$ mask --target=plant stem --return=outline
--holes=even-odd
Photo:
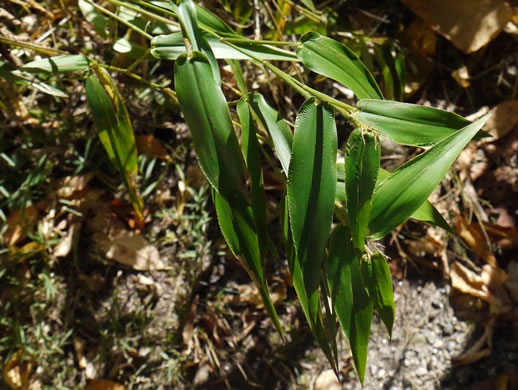
[[[104,13],[109,16],[130,28],[150,40],[154,37],[153,36],[136,26],[128,22],[112,12],[99,5],[95,3],[91,0],[84,0],[88,3],[101,12]]]

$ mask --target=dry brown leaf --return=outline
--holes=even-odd
[[[464,266],[456,262],[450,267],[450,276],[453,288],[463,293],[478,297],[491,304],[501,307],[508,303],[509,299],[502,287],[509,277],[505,271],[499,268],[494,268],[488,265],[483,266],[480,275]]]
[[[27,386],[30,374],[32,370],[32,363],[27,360],[21,360],[22,356],[22,351],[18,350],[11,358],[8,363],[4,366],[3,371],[3,379],[6,384],[12,389],[21,389]]]
[[[136,145],[139,154],[143,154],[151,158],[156,158],[166,160],[171,160],[168,152],[156,138],[152,135],[142,135],[138,136],[135,136]]]
[[[33,206],[29,206],[25,208],[24,213],[22,211],[18,210],[13,213],[8,217],[7,222],[8,228],[4,236],[4,241],[5,245],[9,247],[15,245],[26,238],[26,231],[31,229],[37,221],[38,213],[38,209]]]
[[[70,227],[68,232],[61,242],[58,243],[54,248],[54,255],[57,257],[67,257],[70,252],[72,248],[75,237],[79,234],[81,223],[73,223]]]
[[[507,23],[513,18],[513,10],[505,0],[461,0],[457,1],[445,0],[430,1],[426,0],[404,0],[402,1],[434,29],[451,41],[459,49],[466,53],[471,53],[476,51],[487,44],[499,34]]]
[[[90,382],[85,388],[85,390],[125,390],[125,387],[122,385],[108,380],[102,379],[91,380]]]
[[[470,223],[462,216],[458,215],[456,219],[456,230],[460,237],[464,239],[469,246],[490,265],[496,268],[498,265],[495,257],[479,224],[475,223]]]
[[[162,270],[167,268],[155,246],[150,244],[145,238],[139,235],[134,232],[123,229],[115,232],[110,235],[102,233],[94,233],[92,238],[97,244],[99,249],[105,257],[131,267],[136,270],[141,271]]]
[[[518,99],[510,100],[499,104],[494,108],[491,116],[483,128],[483,130],[487,131],[497,139],[501,138],[508,134],[518,123]]]

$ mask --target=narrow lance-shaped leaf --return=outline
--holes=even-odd
[[[248,196],[244,186],[245,176],[244,163],[238,140],[233,128],[227,104],[221,89],[213,76],[212,69],[206,56],[199,52],[193,52],[191,59],[184,55],[180,57],[175,64],[175,85],[180,107],[191,132],[196,154],[202,170],[215,191],[214,199],[221,229],[232,251],[241,261],[254,280],[264,300],[265,306],[282,335],[280,322],[268,293],[262,263],[259,240],[253,216],[249,207]]]
[[[299,261],[296,256],[290,224],[287,201],[287,197],[284,197],[281,206],[280,214],[282,232],[285,245],[289,268],[292,281],[304,313],[308,322],[310,329],[334,370],[338,372],[337,360],[333,353],[336,348],[336,338],[329,338],[323,325],[322,312],[318,295],[316,295],[315,302],[310,302],[306,293]],[[310,307],[317,308],[316,315],[311,315],[311,311]]]
[[[93,74],[86,80],[86,96],[102,143],[105,148],[112,163],[120,172],[134,208],[138,215],[142,217],[143,203],[138,191],[137,180],[138,167],[137,156],[137,150],[133,131],[127,110],[111,78],[103,69],[96,67]]]
[[[320,279],[320,270],[325,248],[327,242],[333,216],[336,185],[336,171],[337,137],[333,110],[324,104],[318,104],[314,98],[310,98],[301,107],[297,116],[293,143],[292,156],[289,169],[287,195],[290,221],[297,260],[299,260],[306,294],[310,302],[318,302],[318,295]],[[316,318],[317,308],[310,306],[310,315]]]
[[[365,243],[365,238],[371,210],[371,201],[379,169],[381,148],[376,139],[375,135],[358,129],[355,129],[350,136],[348,141],[345,160],[346,174],[345,184],[347,200],[347,206],[350,230],[353,238],[353,243],[358,249],[362,250]]]
[[[366,125],[378,131],[386,137],[404,145],[421,146],[431,146],[443,140],[448,137],[456,131],[470,124],[469,121],[454,113],[430,107],[426,107],[412,104],[391,101],[371,100],[360,100],[357,105],[358,112],[357,119]],[[484,136],[484,131],[479,133]]]
[[[250,110],[246,100],[241,99],[237,106],[237,111],[242,127],[242,148],[245,161],[248,168],[250,179],[252,210],[254,218],[256,229],[259,239],[261,258],[263,258],[267,241],[267,224],[266,207],[263,178],[261,166],[259,143],[258,142]]]
[[[409,217],[417,220],[429,223],[442,228],[451,233],[453,233],[453,231],[444,218],[434,206],[427,200]],[[342,163],[337,165],[337,178],[336,201],[344,203],[347,203],[347,200],[345,190],[345,165]],[[391,174],[384,169],[380,168],[378,171],[378,177],[376,183],[376,188]]]
[[[248,100],[250,105],[262,126],[269,134],[272,140],[274,147],[286,175],[289,170],[290,161],[291,157],[293,140],[293,136],[285,120],[281,117],[277,111],[267,104],[263,96],[255,91],[249,95]]]
[[[328,266],[328,275],[333,304],[340,323],[348,340],[359,379],[363,385],[365,373],[369,337],[374,305],[367,294],[361,279],[360,272],[360,252],[354,247],[351,235],[346,227],[339,224],[331,234],[329,247]]]
[[[392,328],[395,316],[395,306],[393,292],[392,279],[389,267],[385,258],[380,252],[376,252],[371,255],[364,255],[361,260],[360,265],[361,278],[371,299],[389,334],[390,338],[392,337]]]
[[[27,63],[20,70],[32,73],[38,73],[49,72],[53,73],[62,72],[66,72],[83,71],[89,69],[89,60],[85,57],[81,55],[63,55],[34,61]]]
[[[178,17],[182,25],[185,34],[192,46],[193,51],[200,51],[207,57],[212,69],[213,75],[219,85],[221,82],[221,78],[217,61],[211,48],[207,40],[200,30],[198,26],[197,16],[195,4],[192,0],[182,0],[178,9]]]
[[[314,32],[309,32],[302,36],[300,40],[302,44],[297,51],[297,55],[306,67],[315,72],[323,75],[339,82],[353,91],[358,98],[363,99],[383,99],[383,96],[373,76],[357,56],[349,49],[337,41]]]
[[[217,38],[207,34],[202,33],[202,35],[207,41],[216,59],[254,60],[256,58],[263,60],[298,61],[296,54],[287,50],[246,39],[236,36],[241,41],[232,41],[233,45],[238,46],[240,50],[228,45]],[[186,53],[183,37],[181,33],[174,33],[165,35],[159,35],[153,38],[151,42],[151,54],[156,58],[166,60],[174,60],[180,55]]]
[[[372,238],[377,239],[381,238],[410,217],[426,200],[440,182],[462,150],[481,128],[490,116],[487,115],[454,133],[433,147],[403,165],[395,171],[379,186],[374,194],[369,230]]]

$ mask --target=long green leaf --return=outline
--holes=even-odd
[[[336,344],[336,339],[329,337],[323,325],[322,312],[318,295],[316,295],[312,303],[306,293],[300,263],[295,252],[292,232],[290,227],[287,197],[284,197],[281,203],[280,217],[283,237],[285,245],[288,262],[291,278],[302,308],[308,322],[310,329],[334,370],[336,373],[338,369],[337,360],[333,354]]]
[[[105,148],[112,163],[120,172],[134,208],[138,215],[142,218],[143,203],[138,191],[137,178],[138,171],[137,150],[133,131],[128,113],[122,99],[108,73],[97,66],[86,82],[86,96],[102,143]]]
[[[368,295],[362,282],[360,274],[360,252],[354,247],[351,235],[346,227],[339,225],[333,231],[330,238],[328,263],[328,275],[333,304],[343,330],[349,342],[358,377],[363,385],[367,358],[368,343],[373,312],[373,304]]]
[[[427,199],[410,217],[411,218],[440,227],[451,233],[454,233],[452,229],[441,214],[439,212]],[[345,188],[345,165],[342,163],[337,165],[337,172],[336,201],[344,203],[347,203]],[[378,172],[378,176],[376,184],[376,188],[391,174],[384,169],[380,168]]]
[[[367,255],[363,256],[360,263],[360,270],[363,283],[367,290],[368,294],[374,305],[378,313],[386,327],[391,339],[392,336],[392,328],[395,316],[395,305],[393,293],[392,278],[386,259],[380,252],[374,252],[371,256]]]
[[[262,173],[260,155],[260,149],[255,130],[251,113],[248,104],[244,98],[239,101],[237,107],[237,111],[242,127],[242,148],[244,157],[248,170],[250,179],[252,210],[256,228],[259,239],[261,258],[264,258],[264,254],[267,242],[267,219],[263,177]]]
[[[234,131],[225,98],[218,84],[214,78],[210,64],[206,56],[199,52],[193,52],[192,57],[188,59],[187,55],[180,56],[175,64],[175,84],[181,110],[190,129],[195,149],[201,168],[211,185],[226,199],[232,204],[237,203],[246,204],[244,188],[245,177],[244,163],[238,140]]]
[[[314,32],[309,32],[302,36],[300,40],[302,44],[297,51],[297,55],[306,67],[315,72],[323,75],[339,82],[349,88],[361,99],[383,99],[383,96],[377,84],[372,75],[358,57],[349,49],[337,41]]]
[[[185,55],[179,57],[175,64],[175,85],[180,107],[191,132],[196,154],[202,170],[216,193],[214,199],[221,229],[232,251],[239,258],[254,280],[263,298],[265,306],[278,329],[282,333],[279,320],[268,293],[263,269],[256,224],[248,203],[248,195],[245,189],[245,167],[238,140],[233,128],[227,104],[221,89],[214,78],[210,63],[205,55],[195,51],[190,59]]]
[[[379,170],[381,147],[377,142],[375,135],[355,129],[349,137],[345,162],[346,170],[345,188],[347,199],[347,207],[349,219],[349,225],[354,244],[358,249],[362,250],[365,243],[365,238],[371,210],[371,200]]]
[[[216,58],[221,59],[252,60],[256,58],[263,60],[298,61],[298,57],[293,53],[286,50],[260,43],[257,43],[252,40],[245,40],[233,42],[235,46],[239,47],[242,51],[236,49],[226,44],[213,36],[202,33],[202,36],[206,39]],[[173,33],[165,35],[159,35],[153,38],[151,42],[152,49],[151,54],[156,58],[166,60],[176,60],[177,56],[186,53],[182,33]]]
[[[207,40],[200,30],[198,24],[195,3],[191,0],[182,0],[178,9],[178,13],[177,15],[183,28],[183,32],[190,42],[193,51],[200,51],[208,58],[215,79],[220,85],[221,81],[221,78],[217,61],[211,48]]]
[[[256,92],[252,92],[248,97],[248,101],[251,107],[262,126],[269,134],[272,140],[274,148],[277,154],[285,173],[288,174],[290,162],[291,157],[293,140],[293,136],[286,122],[275,109],[274,109],[267,103],[262,95]]]
[[[482,118],[454,133],[433,147],[403,165],[391,174],[377,189],[373,197],[373,203],[369,228],[372,238],[377,239],[381,238],[406,220],[422,205],[440,182],[461,151],[477,133],[488,119],[488,114]]]
[[[469,121],[454,113],[438,109],[411,104],[391,101],[371,100],[360,100],[357,105],[359,111],[357,119],[378,131],[385,136],[401,144],[417,146],[431,146],[441,141],[449,136],[456,131],[470,124]]]
[[[262,262],[263,256],[261,249],[261,243],[256,231],[256,225],[250,208],[243,209],[232,205],[225,200],[220,194],[213,190],[213,198],[220,228],[226,241],[234,255],[238,258],[248,272],[251,278],[255,283],[262,298],[266,310],[271,317],[276,328],[282,337],[284,336],[283,329],[268,291],[268,287],[264,274]]]
[[[89,60],[85,57],[81,55],[64,55],[62,56],[57,56],[45,59],[42,59],[30,62],[24,65],[20,70],[32,73],[50,72],[50,73],[82,71],[89,69]]]
[[[336,167],[337,139],[334,112],[326,104],[318,104],[314,98],[309,98],[301,107],[297,116],[293,143],[292,156],[289,169],[287,194],[290,219],[296,256],[300,264],[305,291],[310,303],[317,301],[320,279],[320,270],[333,216],[336,184]],[[315,316],[318,309],[310,306],[310,315]]]

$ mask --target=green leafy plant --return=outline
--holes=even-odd
[[[266,308],[281,336],[283,328],[270,297],[265,272],[265,260],[274,243],[286,257],[294,286],[310,328],[334,370],[338,372],[336,335],[338,322],[348,339],[360,382],[364,380],[371,320],[375,308],[391,336],[395,313],[391,277],[385,256],[377,250],[374,241],[382,238],[410,217],[448,229],[448,224],[427,199],[463,149],[474,137],[484,135],[480,130],[488,118],[484,117],[472,123],[456,114],[432,108],[385,100],[375,79],[356,55],[340,42],[315,32],[305,33],[298,42],[264,41],[246,39],[209,11],[189,0],[179,2],[133,0],[129,1],[107,0],[116,8],[113,12],[90,0],[81,0],[80,5],[87,20],[106,36],[109,18],[130,28],[124,43],[132,47],[131,36],[136,33],[149,40],[149,46],[130,68],[122,69],[98,63],[85,55],[62,55],[26,64],[22,71],[32,73],[81,71],[85,73],[86,94],[100,138],[113,164],[120,172],[136,212],[140,214],[143,206],[136,183],[137,155],[131,122],[123,100],[107,71],[121,71],[162,91],[178,104],[189,128],[199,164],[210,185],[220,228],[232,252],[239,260],[259,289]],[[305,99],[299,110],[293,130],[259,92],[248,89],[239,61],[246,61],[271,72]],[[351,89],[360,101],[353,107],[312,88],[271,61],[299,62],[308,70],[334,80]],[[267,226],[265,193],[263,175],[265,168],[286,182],[286,191],[281,203],[282,242],[276,243]],[[157,59],[174,61],[174,90],[145,81],[132,72],[135,66],[151,55]],[[390,173],[380,168],[381,136],[403,144],[428,149]],[[234,74],[241,98],[238,102],[228,103],[222,89],[218,60],[226,60]],[[339,149],[336,124],[334,115],[341,115],[354,126],[343,152]],[[306,12],[312,16],[315,8],[311,1],[303,1]],[[154,34],[141,27],[152,22]],[[345,155],[344,164],[337,163],[337,155]],[[2,72],[12,72],[4,67]]]

